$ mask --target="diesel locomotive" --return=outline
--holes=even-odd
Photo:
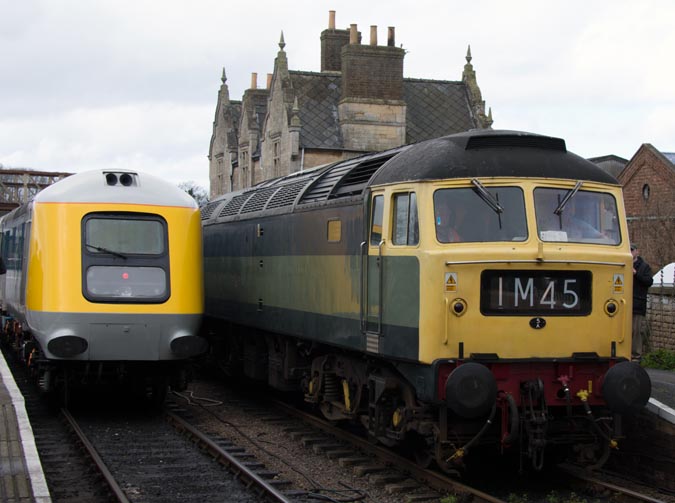
[[[226,194],[202,208],[205,281],[205,318],[212,341],[211,354],[224,370],[263,380],[279,390],[298,390],[330,420],[353,420],[363,425],[372,439],[410,449],[421,464],[433,462],[451,472],[479,448],[520,455],[521,464],[542,469],[546,454],[572,456],[576,461],[593,466],[602,464],[622,436],[621,417],[641,410],[652,391],[647,373],[631,360],[632,268],[621,188],[614,178],[587,160],[567,151],[564,140],[525,132],[482,130],[453,135],[343,161],[268,181],[242,191]]]
[[[97,170],[70,176],[39,192],[32,201],[17,208],[2,218],[0,252],[7,271],[0,278],[4,315],[2,338],[18,352],[45,392],[67,390],[69,386],[87,383],[128,383],[143,389],[155,400],[162,401],[168,384],[179,389],[185,386],[187,359],[206,349],[206,341],[198,335],[203,311],[202,243],[199,210],[194,200],[178,187],[148,174],[127,170],[113,171]]]

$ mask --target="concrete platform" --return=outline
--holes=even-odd
[[[32,429],[25,408],[24,400],[2,355],[0,355],[0,501],[11,503],[51,503],[51,499],[36,447]]]

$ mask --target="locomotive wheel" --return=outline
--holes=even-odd
[[[406,456],[413,459],[417,465],[423,468],[428,468],[434,460],[433,450],[424,437],[416,432],[412,431],[407,433],[401,447]]]
[[[592,444],[579,444],[574,447],[574,451],[576,455],[576,463],[589,470],[593,470],[600,469],[605,464],[609,457],[611,451],[609,443],[603,439],[600,438]]]

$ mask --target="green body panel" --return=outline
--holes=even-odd
[[[362,301],[362,290],[373,294],[377,286],[366,279],[374,276],[379,282],[380,272],[375,257],[362,257],[363,227],[363,206],[359,204],[330,204],[307,211],[262,217],[251,220],[216,220],[203,226],[204,241],[205,313],[208,318],[227,321],[243,326],[297,337],[357,351],[366,351],[366,337],[378,339],[377,355],[403,360],[419,361],[419,293],[420,275],[418,258],[413,256],[384,257],[382,279],[384,307],[380,335],[366,334],[365,321],[367,309],[378,320],[379,307],[378,296],[368,305]],[[340,234],[329,239],[328,222],[340,221]],[[367,274],[362,269],[366,265],[371,269]]]

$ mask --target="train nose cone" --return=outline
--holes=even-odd
[[[648,374],[641,366],[633,362],[622,362],[609,369],[605,376],[602,386],[602,394],[611,410],[618,413],[635,413],[645,406],[649,399],[651,392],[651,382]]]
[[[493,375],[489,369],[483,365],[477,363],[469,362],[459,366],[449,375],[445,385],[447,406],[456,414],[465,418],[476,418],[486,415],[491,409],[496,400],[497,392],[497,386]]]

